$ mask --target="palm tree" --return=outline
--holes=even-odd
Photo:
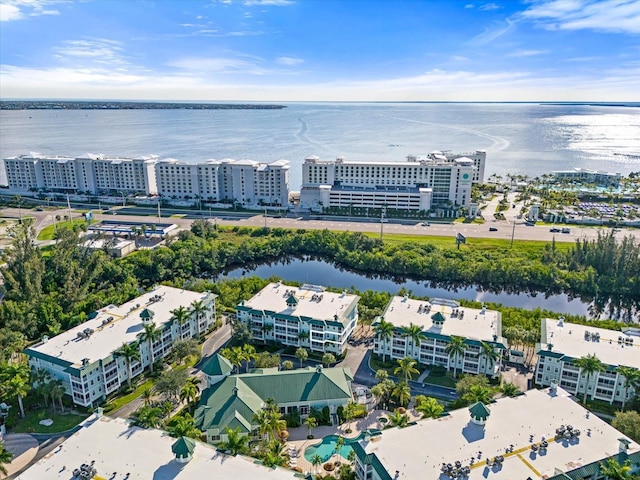
[[[185,384],[181,390],[179,396],[181,401],[183,401],[187,403],[188,408],[191,408],[197,397],[200,391],[198,384],[200,380],[196,377],[190,377]]]
[[[8,472],[4,465],[10,464],[13,457],[13,454],[6,449],[3,441],[0,441],[0,472],[4,475],[8,475]]]
[[[241,349],[242,355],[242,359],[246,362],[245,364],[246,372],[248,372],[249,368],[250,361],[256,358],[257,354],[256,355],[256,350],[254,346],[249,344],[244,344]]]
[[[227,359],[231,363],[238,373],[243,360],[244,360],[244,354],[241,347],[228,347],[221,350],[220,354]]]
[[[636,392],[640,389],[640,370],[636,368],[621,365],[616,368],[616,372],[624,378],[624,394],[622,406],[622,411],[624,411],[626,403],[627,398],[629,393],[629,388],[633,387]]]
[[[500,387],[500,392],[504,395],[510,397],[514,397],[518,395],[521,391],[519,387],[513,383],[507,382]]]
[[[289,360],[286,360],[282,362],[282,369],[285,370],[292,370],[294,369],[294,365],[293,362]]]
[[[140,353],[137,342],[131,343],[124,343],[119,349],[115,351],[115,354],[124,358],[126,367],[128,388],[131,388],[131,366],[132,360],[140,360]]]
[[[332,364],[336,362],[336,360],[335,356],[331,353],[325,353],[322,358],[322,363],[326,365],[327,368]]]
[[[500,358],[500,353],[495,350],[494,346],[487,342],[481,340],[481,349],[479,354],[479,358],[484,358],[486,362],[486,367],[490,364],[492,369],[495,364]],[[490,370],[489,368],[485,368],[485,371]]]
[[[46,407],[48,407],[48,395],[47,384],[51,379],[51,375],[47,370],[39,368],[31,373],[32,383],[36,386],[36,390],[38,394],[42,396]]]
[[[585,406],[587,397],[589,381],[592,375],[599,372],[607,370],[605,366],[600,359],[599,360],[595,354],[588,354],[588,355],[575,360],[575,365],[580,368],[580,374],[585,376],[585,384],[584,391],[583,404]]]
[[[398,360],[398,367],[395,368],[394,373],[395,374],[403,373],[405,383],[408,383],[409,379],[411,379],[412,374],[419,374],[419,370],[414,367],[418,363],[412,358],[408,356]]]
[[[339,436],[338,437],[335,444],[334,451],[334,455],[337,456],[340,454],[341,449],[346,443],[343,437]],[[336,460],[338,460],[337,457]]]
[[[387,361],[386,360],[386,352],[389,340],[393,338],[395,327],[391,322],[387,322],[384,317],[380,317],[380,321],[373,326],[374,333],[377,337],[383,344],[383,362]]]
[[[264,466],[268,467],[285,466],[289,461],[289,456],[287,448],[285,444],[277,441],[271,441],[261,453],[261,459]]]
[[[141,397],[142,398],[144,402],[144,406],[150,406],[151,403],[153,398],[153,392],[151,388],[147,388],[142,392]]]
[[[309,438],[313,438],[312,436],[312,432],[313,428],[317,427],[317,420],[313,417],[310,416],[302,423],[307,426],[308,430],[308,436]]]
[[[309,332],[307,331],[300,331],[298,335],[299,344],[308,340],[310,336]]]
[[[416,405],[415,410],[422,414],[423,418],[439,418],[444,410],[444,406],[439,403],[436,399],[432,397],[418,396],[416,399]]]
[[[135,425],[144,428],[156,428],[160,426],[162,415],[163,417],[163,409],[159,407],[142,406],[135,411],[132,416],[134,426]]]
[[[401,413],[397,408],[392,414],[388,415],[389,421],[391,425],[401,428],[405,427],[408,423],[409,419],[408,415],[405,413]]]
[[[258,425],[258,428],[261,435],[266,436],[267,440],[269,438],[270,430],[270,412],[266,409],[263,408],[255,413],[253,416],[252,423]]]
[[[25,417],[23,402],[23,398],[27,395],[31,387],[30,386],[28,380],[24,377],[20,375],[17,375],[7,380],[5,389],[9,398],[17,397],[18,400],[21,417]]]
[[[600,472],[607,480],[630,480],[634,477],[631,476],[631,465],[628,459],[621,465],[616,459],[612,458],[608,458],[604,463],[600,462],[599,466]]]
[[[300,361],[300,368],[302,368],[303,364],[304,361],[308,359],[308,351],[304,348],[300,347],[299,349],[298,347],[295,353],[295,357]]]
[[[167,430],[171,436],[178,438],[183,437],[198,439],[202,436],[202,432],[196,428],[194,418],[189,414],[187,413],[181,416],[177,416],[170,424],[167,428]]]
[[[153,344],[162,337],[162,330],[157,328],[155,323],[152,322],[150,323],[143,324],[143,332],[140,333],[139,336],[141,342],[147,342],[149,350],[150,359],[149,368],[150,373],[153,373],[154,356],[153,349]]]
[[[405,382],[399,382],[393,390],[393,394],[396,398],[400,406],[406,407],[409,402],[411,397],[411,393],[409,385]]]
[[[465,340],[463,337],[452,335],[449,342],[445,348],[445,352],[449,355],[450,359],[450,364],[453,360],[454,372],[454,378],[457,378],[457,358],[462,355],[464,355],[465,349]]]
[[[218,447],[219,449],[227,452],[232,455],[242,454],[246,454],[249,449],[248,444],[249,440],[249,436],[242,434],[240,428],[234,429],[228,427],[224,430],[228,440],[219,442]]]
[[[61,412],[64,413],[64,407],[62,399],[66,392],[65,388],[62,381],[58,379],[51,382],[50,395],[52,399],[52,405],[56,399],[59,401]]]
[[[425,337],[422,331],[422,326],[411,323],[408,327],[404,327],[402,330],[402,335],[406,338],[410,340],[412,346],[410,351],[412,355],[410,356],[414,356],[416,347],[419,347],[421,342]]]
[[[311,459],[311,463],[314,467],[316,472],[317,472],[317,467],[321,465],[323,461],[322,456],[321,458],[319,454],[315,454]]]
[[[491,388],[480,385],[472,385],[467,393],[463,396],[463,400],[464,400],[469,404],[474,404],[480,402],[484,404],[490,404],[493,398],[493,391]]]
[[[196,322],[198,326],[199,326],[202,315],[209,311],[209,306],[205,305],[203,299],[198,301],[193,301],[190,306],[191,306],[190,314],[196,318]]]
[[[179,336],[181,340],[184,339],[182,329],[182,325],[188,321],[190,317],[190,311],[185,307],[181,305],[177,308],[171,311],[172,316],[172,320],[176,321],[179,326]]]

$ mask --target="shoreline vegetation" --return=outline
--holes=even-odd
[[[513,248],[505,248],[502,244],[476,246],[471,242],[456,249],[455,245],[434,245],[427,240],[406,242],[389,242],[371,238],[362,233],[237,227],[218,228],[208,220],[195,220],[190,231],[183,231],[159,248],[139,251],[121,259],[111,259],[104,250],[93,251],[83,245],[79,227],[58,229],[56,244],[48,247],[46,254],[34,245],[35,229],[30,221],[12,227],[12,247],[5,252],[5,265],[2,269],[5,296],[0,308],[0,358],[9,358],[43,335],[55,335],[85,321],[92,312],[109,304],[121,304],[159,283],[199,291],[209,290],[219,295],[220,312],[232,311],[238,303],[251,297],[270,280],[254,277],[233,280],[215,281],[219,274],[231,267],[290,256],[311,255],[360,272],[381,273],[431,280],[461,282],[490,288],[547,292],[565,292],[593,299],[594,311],[605,312],[614,320],[597,321],[565,314],[566,319],[619,329],[635,320],[640,303],[640,246],[629,236],[618,244],[610,233],[591,241],[578,241],[571,247],[559,248],[552,242],[538,247],[516,242]],[[506,322],[533,331],[539,330],[540,319],[554,314],[541,309],[529,310],[499,306]],[[383,310],[391,294],[369,290],[362,293],[361,314],[363,321],[370,321]]]
[[[168,102],[117,101],[70,101],[54,100],[50,101],[38,100],[26,100],[22,101],[0,101],[0,110],[138,110],[177,109],[200,110],[237,109],[283,109],[287,106],[274,104],[244,103],[240,104],[230,103],[208,103],[200,102],[196,103]]]

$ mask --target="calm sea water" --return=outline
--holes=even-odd
[[[287,108],[280,110],[52,110],[0,111],[0,157],[36,152],[54,155],[78,155],[86,152],[125,156],[134,156],[151,153],[188,162],[227,158],[267,161],[286,159],[291,162],[290,183],[292,189],[298,189],[301,182],[301,164],[309,154],[330,160],[340,155],[353,160],[402,161],[409,154],[421,154],[436,150],[470,151],[480,149],[488,151],[486,174],[525,174],[533,177],[554,170],[580,167],[626,173],[640,170],[640,104],[632,107],[518,104],[375,104],[285,103]]]

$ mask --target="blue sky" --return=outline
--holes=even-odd
[[[350,101],[640,101],[640,0],[497,0],[492,2],[469,0],[155,0],[0,0],[0,97],[5,98],[76,98],[174,100]]]

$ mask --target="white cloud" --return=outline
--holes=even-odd
[[[188,72],[196,72],[200,74],[235,74],[264,75],[267,73],[267,69],[261,66],[262,61],[260,59],[247,56],[245,57],[187,57],[168,62],[167,66]]]
[[[47,8],[49,6],[68,2],[68,0],[3,0],[0,4],[0,21],[11,21],[24,19],[28,16],[55,15],[61,14],[58,10]]]
[[[469,41],[468,45],[475,47],[486,45],[514,30],[517,24],[517,20],[510,19],[506,19],[503,24],[502,22],[491,28],[485,28],[484,32],[478,35]]]
[[[281,65],[290,66],[298,65],[304,63],[304,60],[299,58],[285,56],[281,56],[276,59],[276,63],[277,63]]]
[[[640,34],[640,0],[543,0],[535,3],[522,13],[522,17],[534,20],[548,29],[554,29],[573,30],[588,29],[600,31],[619,32],[634,34]]]
[[[542,50],[524,50],[520,49],[513,52],[512,52],[506,56],[511,57],[526,57],[542,55],[548,53],[548,51]]]
[[[463,7],[466,9],[470,9],[474,8],[474,4],[467,4]]]
[[[99,64],[122,65],[128,64],[124,54],[124,48],[122,43],[114,40],[98,38],[89,38],[91,39],[73,40],[65,41],[59,46],[54,48],[55,53],[54,57],[63,61],[70,62],[75,65],[78,61],[82,61],[86,64],[96,63]]]
[[[501,6],[495,3],[485,3],[487,4],[483,4],[477,8],[480,10],[485,11],[490,11],[499,9],[503,8]]]

